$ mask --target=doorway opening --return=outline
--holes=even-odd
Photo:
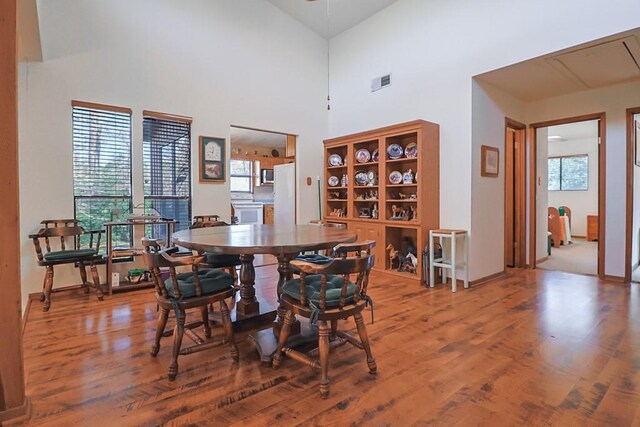
[[[252,129],[244,127],[231,126],[231,156],[229,174],[232,209],[232,222],[240,224],[272,224],[276,223],[291,224],[296,223],[296,196],[295,173],[296,136],[277,132]]]
[[[505,245],[505,267],[518,268],[524,267],[526,263],[526,214],[525,210],[526,178],[525,134],[527,126],[506,117],[505,124]]]
[[[530,262],[538,268],[604,277],[604,245],[598,244],[604,241],[604,222],[605,202],[604,193],[605,143],[604,138],[605,114],[592,115],[551,121],[532,125],[531,156],[535,158],[535,178],[531,189],[533,210],[531,235]]]

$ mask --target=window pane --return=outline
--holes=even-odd
[[[560,158],[548,158],[548,191],[555,191],[560,190]]]
[[[191,182],[190,178],[191,152],[190,124],[185,122],[160,119],[149,117],[143,117],[143,158],[144,192],[145,196],[144,209],[147,214],[159,214],[164,218],[179,220],[176,229],[181,230],[189,227],[191,212]],[[146,234],[156,238],[165,239],[165,226],[147,226]]]
[[[233,177],[233,175],[230,179],[230,190],[233,192],[251,192],[251,177]]]
[[[251,176],[252,172],[252,161],[244,160],[230,160],[230,175]]]
[[[588,156],[582,156],[568,157],[562,158],[561,165],[561,190],[588,190]]]
[[[75,106],[72,113],[73,127],[73,162],[74,196],[131,196],[131,114]]]
[[[75,216],[81,226],[88,230],[95,230],[102,229],[105,222],[116,221],[122,220],[131,208],[131,197],[115,198],[85,197],[75,197]],[[130,226],[113,227],[113,243],[114,247],[121,246],[127,247],[131,246],[131,241]],[[106,248],[106,237],[102,236],[100,248],[104,252]],[[89,236],[82,236],[88,240]],[[83,245],[87,243],[83,241]]]

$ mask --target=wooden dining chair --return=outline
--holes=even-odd
[[[236,254],[222,254],[205,252],[201,254],[206,258],[203,266],[210,268],[218,268],[226,270],[229,274],[233,275],[236,280],[237,278],[237,274],[236,267],[241,266],[240,256]],[[190,228],[192,229],[213,227],[226,226],[230,225],[224,221],[220,221],[218,215],[204,215],[200,216],[194,216],[194,220]]]
[[[234,296],[233,277],[220,269],[203,269],[199,267],[204,261],[204,256],[189,256],[173,257],[172,255],[178,252],[178,248],[162,249],[156,239],[143,238],[142,243],[145,249],[144,256],[148,268],[152,275],[156,290],[156,299],[160,312],[155,336],[150,355],[156,357],[160,348],[160,341],[163,336],[174,336],[172,360],[168,372],[168,380],[175,380],[178,370],[178,357],[210,349],[228,343],[231,351],[231,357],[237,361],[239,357],[238,349],[235,343],[230,315],[225,299]],[[203,326],[205,337],[211,338],[211,329],[208,317],[208,305],[219,302],[221,315],[225,336],[220,342],[207,342],[195,333],[193,329]],[[187,309],[199,309],[201,320],[185,324]],[[165,332],[169,313],[174,310],[176,322],[173,332]],[[182,348],[182,341],[185,334],[196,343],[190,347]],[[178,274],[175,268],[189,266],[193,271]],[[169,277],[165,280],[161,268],[169,269]]]
[[[35,247],[38,265],[45,267],[46,271],[43,286],[43,290],[40,300],[44,303],[42,311],[48,311],[51,306],[51,296],[53,287],[54,271],[54,266],[66,264],[73,264],[78,268],[85,293],[89,293],[92,286],[94,288],[98,300],[103,301],[103,294],[97,269],[95,264],[102,262],[102,255],[98,254],[103,230],[97,230],[87,231],[82,227],[78,225],[78,221],[74,219],[53,219],[41,221],[42,227],[37,233],[29,235]],[[87,264],[90,268],[93,283],[88,282],[86,268]],[[45,251],[43,254],[41,241],[44,241]],[[87,240],[85,248],[82,240]]]
[[[321,373],[320,394],[322,398],[328,397],[330,385],[329,376],[329,359],[330,349],[349,343],[365,351],[370,374],[375,374],[377,370],[376,362],[372,354],[362,312],[372,302],[367,292],[370,271],[375,260],[371,251],[375,244],[372,240],[360,243],[336,245],[335,251],[336,257],[326,264],[321,265],[298,260],[291,261],[291,266],[301,277],[289,280],[283,284],[280,305],[287,311],[279,337],[277,349],[272,362],[274,368],[278,370],[284,354],[314,369],[320,369]],[[296,315],[308,318],[312,324],[318,324],[318,347],[306,355],[287,346],[287,340]],[[339,320],[353,317],[360,339],[337,329]]]

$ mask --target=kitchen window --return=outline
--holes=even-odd
[[[231,192],[244,192],[251,193],[253,189],[252,184],[253,174],[252,176],[253,162],[249,160],[244,160],[230,159],[230,188]]]

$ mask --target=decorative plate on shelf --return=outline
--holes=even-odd
[[[361,170],[356,172],[355,176],[355,180],[357,185],[367,185],[369,181],[369,177],[367,172]]]
[[[413,142],[411,142],[406,146],[404,151],[405,157],[409,158],[413,158],[417,157],[418,151],[417,143]]]
[[[373,151],[373,152],[371,156],[371,160],[374,162],[378,162],[379,160],[379,152],[377,148]]]
[[[397,171],[392,171],[389,176],[389,180],[391,184],[401,184],[403,179],[403,176],[401,172]]]
[[[328,158],[329,167],[330,166],[341,166],[342,164],[342,159],[340,155],[336,154],[331,154]]]
[[[330,178],[329,176],[328,182],[329,186],[334,187],[339,185],[340,181],[337,176],[331,176]]]
[[[371,159],[371,155],[369,151],[366,149],[360,149],[356,151],[355,156],[357,162],[360,163],[367,163]]]
[[[401,158],[404,152],[404,151],[400,145],[396,144],[390,144],[387,150],[387,153],[390,159],[397,159]]]

